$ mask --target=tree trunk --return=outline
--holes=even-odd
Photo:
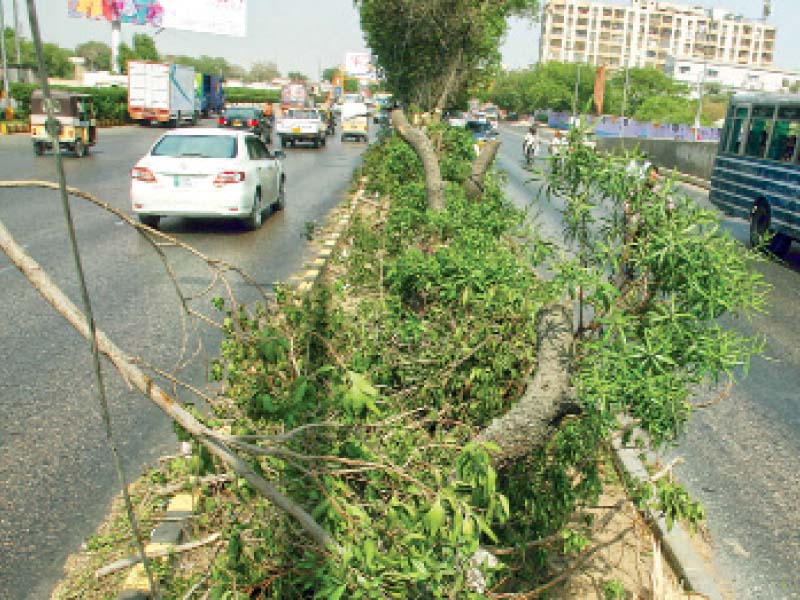
[[[535,374],[518,403],[502,416],[497,418],[479,434],[477,441],[495,443],[500,449],[500,454],[494,457],[497,463],[523,456],[544,444],[553,432],[557,421],[571,403],[568,397],[573,338],[573,307],[567,302],[544,308],[537,319],[538,363]]]
[[[431,210],[440,211],[444,209],[444,189],[438,157],[429,138],[423,130],[411,126],[402,109],[396,108],[391,111],[392,125],[403,140],[410,145],[422,162],[425,176],[428,206]]]
[[[465,183],[467,197],[471,200],[477,200],[482,196],[484,187],[483,185],[487,171],[493,163],[500,146],[499,140],[489,140],[483,147],[480,153],[473,162],[471,174]]]

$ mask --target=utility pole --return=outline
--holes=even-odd
[[[19,28],[18,9],[18,5],[17,0],[13,0],[13,16],[14,22],[15,42],[16,62],[18,66],[21,62],[20,41]]]
[[[119,50],[121,42],[121,22],[118,18],[111,21],[112,28],[111,35],[111,74],[120,74],[120,69],[118,64],[119,54]]]
[[[11,106],[11,102],[9,88],[9,77],[6,49],[5,28],[4,3],[0,0],[0,51],[2,55],[3,81],[3,96],[5,107],[5,117],[7,121],[13,118],[13,110]]]
[[[625,78],[624,82],[622,103],[621,110],[621,118],[620,137],[625,137],[625,123],[627,107],[628,98],[629,76],[629,67],[628,60],[626,57],[624,67]]]
[[[695,133],[695,141],[700,141],[700,133],[701,119],[703,103],[704,89],[707,71],[708,59],[708,35],[704,26],[699,32],[702,37],[703,43],[703,69],[699,80],[698,89],[698,105],[694,123]],[[765,0],[767,3],[769,0]]]

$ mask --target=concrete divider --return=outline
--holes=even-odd
[[[676,171],[704,181],[710,181],[718,144],[717,142],[698,142],[674,140],[665,140],[638,138],[621,138],[599,137],[597,141],[599,149],[612,153],[620,153],[637,149],[647,154],[651,161],[661,169]]]

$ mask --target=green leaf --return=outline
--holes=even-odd
[[[426,523],[431,536],[435,536],[444,524],[445,518],[445,511],[438,498],[426,515]]]

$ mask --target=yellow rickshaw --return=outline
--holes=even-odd
[[[30,115],[31,131],[34,153],[39,156],[53,147],[53,132],[57,135],[61,149],[73,152],[76,157],[83,157],[91,146],[97,144],[97,129],[93,101],[90,95],[54,89],[50,94],[55,122],[51,126],[56,132],[48,131],[47,118],[43,93],[38,89],[32,93],[30,105],[31,109]]]

